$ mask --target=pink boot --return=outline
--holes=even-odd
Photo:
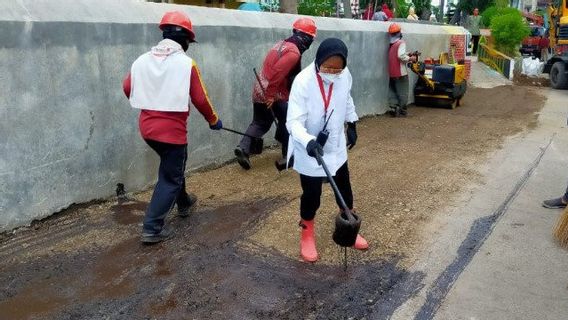
[[[316,248],[315,240],[314,227],[314,220],[308,221],[302,219],[299,224],[302,227],[300,245],[302,259],[306,262],[314,262],[318,260],[318,256]]]
[[[367,241],[359,234],[358,234],[354,245],[353,246],[354,249],[361,250],[367,250],[369,246]]]

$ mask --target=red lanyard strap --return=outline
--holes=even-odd
[[[324,103],[324,107],[326,114],[330,103],[332,95],[333,87],[333,83],[330,84],[329,92],[328,93],[327,98],[326,98],[324,86],[323,81],[320,75],[316,73],[317,77],[319,86],[322,97]]]

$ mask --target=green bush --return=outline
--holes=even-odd
[[[497,16],[500,16],[513,13],[517,13],[519,12],[516,8],[504,7],[493,6],[489,7],[481,13],[482,17],[482,22],[485,27],[490,26],[491,24],[492,19]]]
[[[397,18],[407,18],[409,10],[412,5],[413,4],[409,3],[405,0],[396,0],[397,5],[397,9],[395,13],[394,13]]]
[[[298,3],[298,14],[304,15],[319,16],[326,16],[335,15],[336,9],[334,0],[299,0]]]
[[[513,56],[517,55],[518,48],[522,40],[530,34],[530,30],[519,11],[503,15],[499,15],[494,17],[491,22],[491,34],[495,41],[495,44],[498,50],[508,55]]]

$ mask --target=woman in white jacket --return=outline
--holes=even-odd
[[[335,180],[337,185],[349,208],[353,209],[353,198],[347,161],[347,145],[350,149],[356,144],[357,136],[355,123],[358,119],[351,94],[352,78],[347,66],[347,47],[340,39],[328,38],[321,43],[316,54],[316,60],[297,75],[292,86],[289,102],[286,125],[290,135],[288,158],[294,156],[294,169],[299,173],[303,192],[300,205],[301,227],[302,227],[300,244],[303,261],[314,262],[318,259],[315,241],[314,228],[314,217],[320,205],[323,179],[326,175],[323,169],[315,159],[316,152],[323,154],[323,158]],[[364,250],[368,248],[368,242],[358,234],[354,248]],[[325,143],[316,137],[325,128],[329,134]],[[347,140],[344,129],[345,123],[347,123]],[[341,204],[337,201],[341,211]]]

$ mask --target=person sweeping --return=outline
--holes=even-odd
[[[322,155],[349,209],[353,209],[353,199],[347,159],[347,148],[351,149],[357,142],[356,122],[358,118],[351,94],[352,78],[347,66],[348,49],[341,39],[329,38],[323,41],[317,51],[315,61],[298,74],[292,86],[289,100],[286,126],[290,134],[288,158],[295,157],[293,168],[299,173],[302,190],[300,205],[300,220],[299,224],[301,228],[300,251],[303,261],[314,262],[318,259],[315,237],[315,217],[320,205],[323,181],[326,174],[316,159],[318,153]],[[368,249],[368,242],[358,234],[353,248],[363,250]],[[339,200],[336,196],[337,205],[343,210]],[[344,131],[347,122],[347,135]]]
[[[164,225],[167,214],[177,204],[179,216],[187,217],[191,208],[196,201],[196,197],[187,193],[184,175],[187,157],[187,124],[190,100],[207,121],[211,129],[218,130],[222,129],[222,124],[210,101],[195,62],[185,54],[190,43],[195,42],[195,37],[190,19],[182,12],[175,11],[164,14],[159,26],[163,33],[163,40],[148,52],[140,56],[133,64],[123,83],[123,89],[133,108],[140,109],[139,126],[142,137],[145,141],[160,157],[158,180],[145,215],[141,240],[144,243],[156,243],[170,237],[171,233]]]
[[[258,79],[254,79],[253,94],[253,119],[239,145],[234,151],[237,161],[242,168],[248,171],[251,167],[250,156],[252,152],[251,147],[252,140],[251,136],[260,138],[269,131],[276,117],[277,123],[275,138],[281,144],[282,158],[274,163],[279,172],[287,167],[285,156],[288,149],[288,139],[289,135],[285,125],[289,93],[294,78],[301,70],[301,58],[304,52],[308,50],[316,36],[317,30],[314,20],[310,18],[300,18],[294,22],[292,36],[275,44],[266,55]]]

